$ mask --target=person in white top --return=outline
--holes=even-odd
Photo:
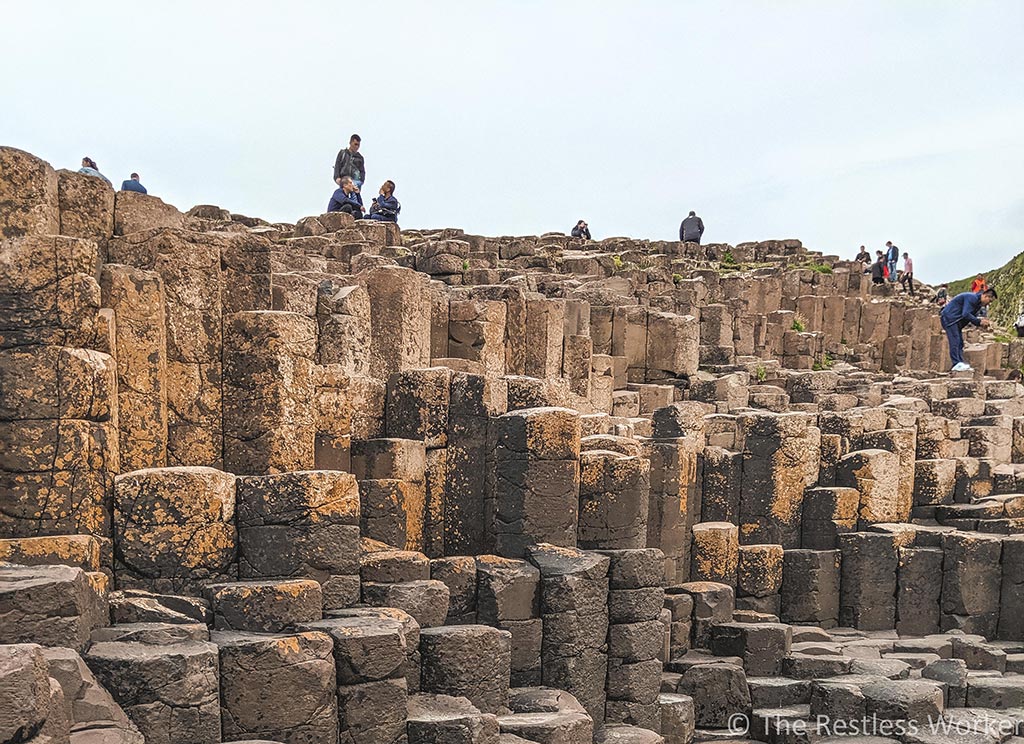
[[[913,280],[913,263],[907,252],[903,252],[903,257],[904,263],[902,275],[900,281],[906,291],[907,290],[912,296],[916,295]]]

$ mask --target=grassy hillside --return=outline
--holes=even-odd
[[[984,273],[988,284],[997,290],[999,297],[990,307],[989,316],[1002,326],[1010,326],[1021,311],[1021,307],[1024,302],[1024,253],[1020,253],[1003,266]],[[952,297],[961,292],[968,291],[975,275],[949,283],[949,296]]]

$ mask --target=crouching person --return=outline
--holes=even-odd
[[[344,176],[341,180],[340,186],[331,197],[327,212],[342,212],[350,214],[356,219],[362,218],[364,209],[358,188],[350,177]]]
[[[380,221],[397,222],[401,207],[400,203],[394,196],[395,185],[393,181],[387,179],[381,187],[379,192],[379,196],[373,199],[369,212],[364,218]]]

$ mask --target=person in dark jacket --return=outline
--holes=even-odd
[[[859,252],[856,257],[855,260],[863,265],[863,273],[869,273],[870,269],[871,261],[870,255],[865,246],[862,245]]]
[[[957,295],[945,305],[940,313],[941,324],[947,335],[950,357],[953,364],[952,371],[972,371],[972,367],[963,360],[963,329],[969,324],[980,327],[988,327],[991,321],[981,316],[980,311],[998,297],[994,288],[988,288],[981,293],[964,292]]]
[[[870,267],[871,278],[873,284],[879,285],[884,283],[885,277],[886,263],[881,251],[876,251],[876,260]]]
[[[364,211],[362,200],[357,188],[350,177],[344,176],[341,180],[340,186],[334,193],[329,201],[328,212],[342,212],[350,214],[357,219],[361,218]]]
[[[130,179],[123,181],[121,188],[121,191],[130,191],[144,194],[148,193],[146,188],[139,181],[140,178],[138,173],[132,173]]]
[[[888,268],[888,278],[891,283],[895,283],[897,280],[897,271],[896,267],[899,256],[899,250],[891,241],[887,241],[886,259]]]
[[[387,180],[381,187],[379,191],[379,196],[373,199],[369,212],[364,218],[378,221],[397,222],[401,207],[400,203],[394,196],[395,185],[393,181]]]
[[[680,241],[700,243],[704,228],[702,220],[691,210],[687,218],[682,221],[679,232]]]
[[[587,223],[584,220],[580,219],[571,231],[571,236],[575,238],[580,238],[588,240],[592,239]]]
[[[349,176],[360,189],[366,178],[364,159],[359,150],[361,143],[361,138],[357,133],[350,136],[349,146],[339,151],[334,168],[334,180],[340,187],[342,177]]]

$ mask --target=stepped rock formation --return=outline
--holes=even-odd
[[[945,341],[934,309],[890,286],[872,287],[856,266],[784,239],[729,246],[610,238],[594,244],[556,234],[491,238],[451,229],[411,230],[333,213],[277,225],[203,205],[183,213],[152,196],[120,192],[11,148],[0,152],[0,742],[443,744],[741,741],[827,741],[845,725],[873,722],[859,742],[996,742],[1024,733],[1024,391],[1008,374],[1024,362],[1024,342],[996,343],[969,331],[966,356],[978,372],[949,374]],[[931,722],[955,733],[906,734]]]

